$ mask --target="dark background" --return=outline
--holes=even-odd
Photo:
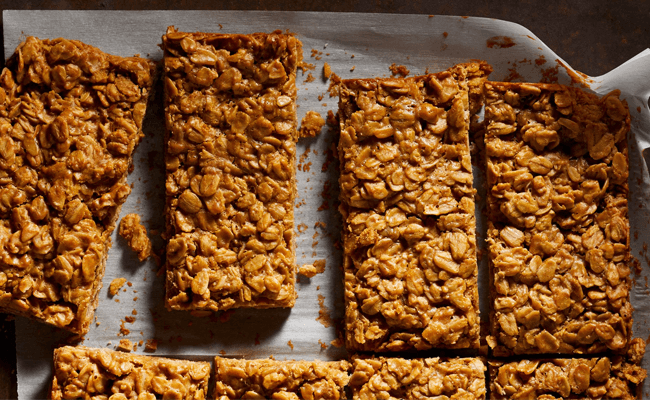
[[[0,0],[0,9],[55,9],[138,10],[159,9],[222,10],[265,10],[424,14],[487,17],[511,21],[522,25],[529,29],[572,67],[590,76],[596,76],[604,74],[650,46],[650,1],[612,0],[553,0],[539,1],[529,0],[487,1],[457,0],[451,1],[417,0],[376,0],[366,1],[344,0],[275,0],[271,1],[253,0],[148,0],[84,0],[50,1]],[[17,398],[14,325],[13,318],[0,314],[0,399],[13,399]]]

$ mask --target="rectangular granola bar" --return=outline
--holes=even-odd
[[[110,55],[78,41],[62,39],[44,40],[28,37],[17,49],[0,76],[0,311],[26,316],[80,334],[87,333],[96,308],[112,232],[121,206],[130,192],[126,177],[132,165],[132,153],[143,136],[142,125],[155,66],[150,60],[134,57],[126,58]]]
[[[635,357],[627,358],[622,356],[576,359],[524,360],[511,362],[499,361],[488,361],[490,385],[491,399],[528,399],[559,396],[564,399],[616,399],[629,400],[641,398],[641,386],[648,373],[639,364],[643,356],[645,345],[642,339],[635,339],[634,347],[638,347],[641,351]]]
[[[339,110],[341,133],[338,150],[341,163],[341,209],[344,219],[344,274],[346,313],[346,345],[350,350],[371,351],[396,351],[437,347],[454,348],[478,347],[479,332],[474,194],[469,145],[469,119],[470,111],[469,92],[473,93],[490,71],[489,66],[477,63],[460,65],[444,72],[411,78],[346,80],[341,83]]]
[[[279,361],[271,359],[255,360],[240,360],[215,357],[215,385],[214,392],[212,397],[219,400],[258,398],[269,399],[310,399],[317,400],[346,399],[345,387],[349,380],[349,370],[350,364],[346,361],[327,362],[321,361]]]
[[[55,400],[85,398],[138,399],[153,399],[157,398],[195,400],[202,400],[207,397],[208,383],[211,368],[210,363],[131,354],[105,349],[65,346],[54,350],[54,375],[49,399]]]
[[[485,364],[478,358],[460,358],[452,359],[428,358],[410,359],[377,357],[379,358],[357,359],[353,361],[352,372],[349,385],[352,391],[354,400],[379,399],[399,399],[403,400],[428,399],[486,399]]]
[[[171,26],[163,37],[165,70],[166,162],[167,273],[166,300],[168,308],[202,313],[237,307],[292,307],[295,301],[295,264],[293,203],[295,196],[296,109],[296,69],[302,59],[302,44],[296,37],[278,32],[241,35],[178,32]]]
[[[492,306],[490,343],[496,356],[537,353],[573,353],[590,354],[608,351],[624,352],[631,336],[632,308],[629,299],[630,282],[629,251],[627,132],[630,126],[630,118],[626,103],[620,100],[616,91],[601,98],[576,88],[547,84],[485,83],[486,106],[485,110],[488,193],[488,234]]]

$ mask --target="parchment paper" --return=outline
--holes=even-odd
[[[459,62],[483,58],[495,68],[490,80],[514,79],[535,82],[545,79],[571,84],[573,71],[529,30],[516,24],[492,19],[445,16],[295,12],[216,11],[3,11],[5,57],[9,57],[26,35],[48,38],[63,37],[82,40],[107,52],[125,56],[137,54],[161,60],[160,38],[170,24],[184,31],[247,33],[280,29],[295,32],[303,42],[306,61],[315,65],[314,81],[306,83],[307,74],[299,75],[299,119],[310,109],[325,115],[328,110],[336,111],[337,99],[329,97],[321,69],[326,61],[341,78],[390,76],[389,66],[394,63],[408,67],[412,75],[443,70]],[[136,322],[121,324],[131,332],[125,336],[135,342],[154,338],[161,341],[155,355],[178,356],[208,360],[219,352],[231,356],[334,360],[347,356],[344,349],[330,344],[337,336],[335,324],[343,315],[339,241],[340,220],[336,211],[337,181],[336,162],[330,162],[333,137],[325,128],[318,138],[301,140],[298,145],[299,166],[296,216],[298,265],[326,258],[327,271],[311,279],[299,278],[297,305],[291,310],[241,310],[208,318],[195,318],[184,312],[167,312],[163,305],[163,277],[156,274],[159,268],[152,260],[140,263],[123,241],[114,233],[96,319],[83,345],[114,348],[118,344],[121,321],[133,315]],[[645,338],[650,334],[647,279],[650,269],[644,244],[650,242],[648,200],[650,191],[647,163],[650,159],[650,116],[647,99],[650,95],[650,49],[605,75],[580,79],[600,95],[618,87],[631,108],[632,120],[630,147],[630,212],[633,255],[640,261],[641,273],[635,274],[631,300],[635,308],[634,335]],[[135,153],[135,171],[128,177],[134,188],[121,213],[139,212],[149,232],[163,232],[164,176],[162,172],[163,124],[161,86],[147,113],[144,130],[147,136]],[[69,335],[57,330],[19,317],[16,322],[19,398],[24,399],[45,398],[52,371],[52,349]],[[487,267],[484,257],[480,265],[481,317],[487,318]],[[107,287],[115,277],[126,277],[131,284],[114,298],[108,296]],[[482,244],[486,235],[484,215],[478,212],[478,235]],[[475,184],[484,199],[483,172],[475,168]],[[153,235],[156,249],[162,249],[161,237]],[[646,355],[644,367],[650,366],[650,356]],[[643,391],[649,393],[650,384],[647,380]]]

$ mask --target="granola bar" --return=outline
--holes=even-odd
[[[120,209],[130,192],[126,177],[132,165],[132,153],[143,136],[142,124],[155,66],[150,60],[134,57],[126,58],[110,55],[78,41],[65,39],[43,40],[28,36],[18,47],[0,76],[0,311],[26,316],[80,334],[87,333],[96,308],[112,232]]]
[[[339,113],[341,132],[338,149],[341,166],[340,184],[342,202],[352,207],[383,211],[395,205],[409,214],[438,216],[457,211],[459,202],[464,197],[472,197],[474,192],[469,149],[469,102],[467,82],[464,75],[445,71],[440,73],[408,78],[366,79],[343,80],[340,86]]]
[[[454,359],[426,358],[414,359],[390,358],[378,357],[380,358],[354,359],[349,385],[352,391],[354,400],[379,399],[400,399],[404,400],[427,399],[486,399],[485,364],[478,358],[460,358]]]
[[[478,300],[473,178],[469,150],[469,114],[478,108],[468,100],[490,71],[489,66],[477,63],[460,65],[441,73],[405,79],[371,79],[342,81],[339,114],[341,125],[339,152],[341,163],[341,209],[344,219],[344,274],[346,313],[346,345],[350,350],[369,351],[396,351],[437,347],[454,348],[479,347]]]
[[[295,196],[295,155],[297,138],[295,70],[302,59],[302,43],[294,36],[278,32],[241,35],[178,32],[171,26],[163,38],[165,71],[166,159],[167,276],[166,303],[169,308],[203,313],[237,307],[292,307],[295,301],[295,264],[293,203]]]
[[[474,204],[468,197],[460,202],[465,212],[444,215],[437,218],[409,216],[397,207],[390,208],[384,215],[371,211],[352,211],[345,218],[344,247],[344,265],[346,346],[349,350],[370,351],[399,351],[411,349],[448,348],[477,348],[479,338],[479,321]]]
[[[70,399],[99,399],[153,399],[158,398],[171,399],[202,400],[207,397],[208,383],[211,368],[209,363],[130,354],[106,349],[65,346],[54,350],[54,375],[49,399],[53,400]]]
[[[601,98],[575,88],[549,84],[487,83],[485,87],[486,103],[485,109],[488,194],[488,234],[492,306],[490,343],[496,356],[537,353],[571,353],[590,354],[608,351],[624,352],[631,336],[632,308],[629,300],[630,268],[628,205],[628,159],[626,135],[630,126],[630,118],[626,103],[620,100],[618,90]]]
[[[279,361],[270,359],[258,360],[239,360],[216,357],[214,362],[215,368],[215,385],[214,392],[212,397],[218,400],[265,398],[263,399],[291,399],[334,400],[347,398],[344,389],[349,380],[349,363],[345,361],[328,362],[320,361]]]
[[[524,399],[560,396],[564,399],[617,399],[630,400],[640,398],[641,385],[647,374],[646,370],[639,366],[645,347],[643,340],[635,338],[635,343],[641,352],[631,359],[621,356],[578,359],[524,360],[516,362],[488,361],[491,399]]]

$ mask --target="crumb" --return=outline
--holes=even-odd
[[[352,53],[351,58],[355,58],[355,55],[353,54]]]
[[[318,301],[320,309],[319,310],[319,316],[315,319],[328,329],[332,324],[332,319],[329,313],[329,311],[328,307],[324,305],[325,298],[324,296],[319,294],[318,297]]]
[[[291,348],[292,352],[294,350],[294,346],[292,342],[291,341],[290,339],[287,343],[287,345]]]
[[[338,97],[339,93],[339,85],[341,81],[340,77],[334,73],[332,73],[330,77],[330,84],[328,88],[329,96],[332,97]]]
[[[355,70],[356,66],[352,66],[350,70],[350,72],[353,72]]]
[[[321,101],[322,101],[322,100],[324,96],[324,94],[322,94],[318,96],[318,100]]]
[[[313,264],[305,264],[300,267],[298,273],[309,278],[311,278],[318,274],[325,272],[326,261],[325,259],[316,260]]]
[[[329,64],[328,63],[324,63],[323,70],[323,74],[326,79],[329,79],[332,74],[331,68]]]
[[[100,326],[102,324],[100,323],[102,322],[98,321],[94,323],[96,323],[96,326]]]
[[[326,350],[328,347],[326,343],[324,343],[320,338],[318,341],[320,345],[322,350]]]
[[[133,343],[128,339],[120,339],[118,346],[116,348],[117,350],[125,352],[129,352],[133,351]]]
[[[155,352],[157,349],[159,341],[156,339],[147,339],[146,342],[144,350],[146,352]]]
[[[130,248],[135,252],[136,252],[140,261],[145,261],[151,254],[152,244],[147,234],[146,228],[141,223],[139,214],[131,213],[123,217],[120,222],[119,231],[119,235],[126,239]]]
[[[327,119],[327,124],[330,126],[334,127],[338,126],[338,122],[337,117],[333,112],[332,110],[328,110]]]
[[[109,286],[109,293],[111,296],[115,296],[126,282],[127,280],[124,278],[115,278],[117,279],[113,279]]]
[[[301,122],[301,126],[299,132],[299,137],[314,137],[320,134],[322,128],[325,124],[325,121],[319,113],[315,111],[307,111],[305,116]]]
[[[313,82],[315,80],[314,76],[310,73],[308,73],[306,80],[305,78],[305,83]]]
[[[394,62],[389,68],[390,71],[393,76],[400,75],[404,77],[406,77],[410,72],[405,66],[401,65],[396,65]]]
[[[299,233],[303,233],[308,229],[308,225],[307,225],[304,223],[299,223],[301,224],[297,225],[297,229]]]
[[[125,321],[128,323],[134,323],[136,320],[136,318],[132,316],[125,316]]]
[[[118,334],[118,336],[127,336],[130,334],[130,330],[124,326],[125,322],[126,321],[120,320],[120,331]]]
[[[133,298],[133,301],[137,301],[138,299],[137,295],[136,297]]]
[[[297,66],[297,68],[302,70],[303,76],[305,71],[314,70],[315,70],[315,65],[310,63],[303,62]],[[311,73],[308,73],[308,76],[307,78],[308,80],[310,75],[311,77]],[[312,75],[312,79],[313,81],[313,77]]]
[[[337,348],[339,348],[343,347],[343,341],[339,338],[333,340],[329,343],[333,346]]]
[[[132,311],[132,315],[137,315],[138,313],[136,309],[133,309]]]
[[[218,24],[218,25],[220,29],[220,30],[223,29],[223,28],[222,24]]]

